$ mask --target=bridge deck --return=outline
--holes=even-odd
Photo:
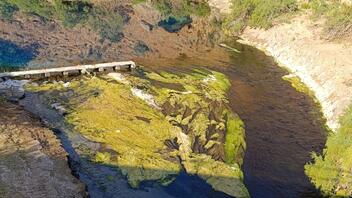
[[[103,71],[110,68],[117,70],[128,68],[130,69],[135,68],[136,64],[132,61],[126,61],[122,62],[114,62],[97,64],[89,65],[81,65],[64,67],[54,68],[42,69],[34,70],[22,71],[10,72],[0,73],[0,78],[22,77],[30,78],[31,76],[36,75],[42,75],[49,76],[52,74],[57,73],[55,74],[60,73],[63,75],[67,75],[70,73],[75,72],[79,72],[84,73],[88,71],[95,71],[93,70]]]

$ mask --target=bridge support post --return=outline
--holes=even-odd
[[[44,76],[46,77],[50,77],[52,75],[49,73],[45,73]]]
[[[103,72],[104,70],[104,68],[100,67],[98,69],[99,72]]]
[[[65,71],[63,72],[62,73],[63,76],[68,76],[69,74],[69,72]]]

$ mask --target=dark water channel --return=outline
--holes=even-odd
[[[239,54],[235,53],[231,54],[231,66],[225,71],[230,77],[233,85],[230,92],[231,105],[244,121],[246,126],[246,136],[247,148],[244,160],[245,183],[252,197],[319,197],[319,193],[315,189],[310,183],[304,173],[304,165],[311,160],[310,155],[312,151],[321,152],[326,140],[326,132],[324,126],[324,121],[318,107],[311,98],[293,89],[290,84],[282,80],[281,77],[288,73],[278,67],[271,58],[266,56],[261,52],[252,48],[237,44],[236,48],[243,52]]]

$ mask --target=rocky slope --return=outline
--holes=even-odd
[[[66,154],[53,132],[43,127],[39,121],[30,114],[25,112],[22,108],[2,101],[0,104],[0,191],[0,197],[31,197],[35,198],[46,197],[85,197],[85,186],[71,174],[71,170],[69,169]]]

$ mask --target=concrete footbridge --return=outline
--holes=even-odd
[[[126,70],[130,70],[135,68],[136,66],[135,62],[131,61],[124,61],[122,62],[113,62],[96,64],[86,65],[80,65],[64,67],[53,68],[43,69],[36,69],[32,70],[20,71],[0,73],[0,79],[15,78],[27,78],[25,79],[35,78],[55,76],[68,76],[72,74],[84,74],[92,72],[116,71]]]

